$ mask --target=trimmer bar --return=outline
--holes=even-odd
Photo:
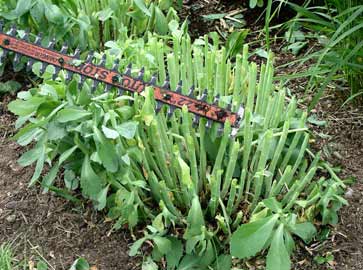
[[[157,103],[156,110],[158,112],[164,104],[168,106],[167,115],[171,116],[176,108],[187,107],[189,112],[194,114],[193,124],[197,125],[201,116],[207,119],[206,127],[210,128],[213,122],[221,123],[223,124],[228,120],[233,128],[232,135],[236,133],[242,120],[244,111],[242,105],[237,112],[231,112],[230,105],[224,108],[218,106],[219,96],[215,97],[213,104],[207,103],[207,90],[204,90],[199,100],[194,97],[194,87],[190,87],[188,96],[181,94],[182,85],[182,81],[179,82],[175,91],[170,90],[169,80],[167,78],[162,86],[156,85],[157,78],[157,74],[154,74],[149,82],[144,82],[143,77],[145,71],[143,67],[136,78],[131,76],[131,64],[128,65],[124,73],[118,73],[119,59],[115,59],[112,69],[105,68],[106,57],[105,53],[99,63],[93,63],[94,59],[94,52],[90,52],[84,61],[80,61],[80,50],[77,48],[72,56],[67,55],[68,45],[64,44],[59,52],[54,50],[55,43],[55,39],[52,39],[46,48],[41,46],[42,35],[38,33],[33,44],[29,40],[29,31],[25,31],[24,37],[20,38],[16,37],[17,31],[14,24],[7,33],[3,33],[3,23],[0,21],[0,46],[3,50],[3,54],[0,58],[0,64],[3,62],[8,52],[10,51],[15,53],[14,60],[14,64],[18,64],[22,56],[28,57],[27,70],[30,70],[35,61],[41,61],[40,74],[44,73],[48,65],[53,65],[55,69],[51,79],[55,80],[61,70],[66,70],[66,80],[71,80],[74,74],[80,74],[79,86],[81,87],[87,78],[93,79],[92,92],[96,89],[99,83],[105,83],[105,92],[107,92],[113,87],[118,88],[118,95],[123,95],[125,90],[132,93],[142,93],[146,87],[153,87],[154,97]]]

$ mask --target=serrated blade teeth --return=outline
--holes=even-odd
[[[182,81],[181,79],[178,83],[176,88],[176,92],[180,94],[182,90]]]
[[[219,124],[217,131],[217,136],[220,136],[218,137],[222,136],[222,135],[224,131],[223,124]]]
[[[92,49],[88,54],[85,62],[90,63],[93,61],[94,56],[94,52]]]
[[[218,106],[218,105],[220,98],[220,94],[217,94],[214,98],[213,104],[217,106]]]
[[[208,92],[206,88],[203,92],[202,96],[201,96],[200,100],[205,102],[206,101],[208,96]]]
[[[125,90],[120,87],[118,89],[118,96],[122,96],[124,94]]]
[[[57,77],[60,71],[60,68],[59,67],[55,67],[55,69],[52,75],[52,80],[56,80]]]
[[[112,71],[116,71],[117,73],[118,69],[120,60],[119,59],[115,59],[115,60],[112,67]]]
[[[43,35],[41,31],[36,37],[35,41],[34,42],[35,45],[41,45],[42,39],[42,37]]]
[[[68,44],[65,42],[64,42],[60,51],[61,54],[66,54],[68,50]]]
[[[29,36],[30,30],[31,29],[27,28],[24,33],[24,36],[21,38],[24,39],[22,40],[29,41]]]
[[[32,67],[34,63],[34,60],[30,59],[27,61],[26,70],[27,72],[31,71]]]
[[[106,84],[104,91],[105,92],[109,92],[112,86],[110,84]]]
[[[78,59],[79,59],[80,55],[80,51],[81,52],[79,48],[77,47],[74,52],[73,56],[71,57]]]
[[[99,66],[104,67],[106,62],[106,54],[103,54],[101,58],[101,60],[99,64]]]
[[[145,69],[146,68],[142,67],[139,72],[137,78],[139,80],[143,80],[144,75],[145,73]]]
[[[208,119],[206,124],[206,128],[210,129],[212,126],[212,120]]]
[[[4,49],[3,48],[3,52],[1,56],[0,57],[0,64],[4,64],[3,63],[8,53],[8,50]]]
[[[130,76],[131,76],[132,66],[132,65],[133,64],[129,63],[126,68],[125,73],[125,75]]]
[[[155,111],[157,113],[159,113],[162,107],[163,103],[159,101],[157,101]]]
[[[149,82],[150,85],[155,85],[157,80],[158,74],[156,73],[154,73],[151,78]]]
[[[231,103],[228,103],[226,107],[226,110],[231,111],[232,105]]]
[[[199,124],[200,116],[198,115],[194,115],[193,121],[192,124],[193,127],[197,127]]]
[[[91,91],[92,93],[96,90],[98,85],[99,85],[99,81],[95,80],[92,80]]]
[[[48,65],[49,64],[46,64],[42,62],[41,67],[39,72],[41,76],[42,75],[45,73],[45,72]]]
[[[166,76],[165,80],[162,86],[162,88],[164,88],[169,89],[170,85],[170,80],[169,76]]]
[[[244,107],[241,105],[238,110],[237,113],[239,120],[238,118],[239,123],[243,118],[244,114]]]
[[[72,81],[73,73],[74,72],[72,72],[68,70],[67,69],[65,76],[66,81],[69,82],[71,79]]]
[[[81,75],[80,79],[78,83],[78,88],[80,91],[83,87],[84,83],[86,79],[86,77],[82,75]]]
[[[171,117],[173,114],[175,110],[175,107],[171,105],[169,105],[168,108],[167,113],[167,117],[170,118],[171,118]]]
[[[195,87],[193,84],[189,89],[188,95],[190,98],[194,98],[194,95]]]
[[[47,48],[49,49],[53,49],[56,41],[57,40],[53,37],[49,42]]]
[[[17,32],[17,29],[15,24],[13,24],[10,29],[8,33],[8,35],[13,36],[15,36]]]
[[[20,62],[21,56],[23,55],[16,53],[14,57],[13,64],[14,62],[14,66],[17,66]]]

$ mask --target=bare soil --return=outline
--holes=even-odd
[[[129,243],[131,243],[129,234],[123,231],[119,231],[110,234],[112,224],[106,222],[102,213],[97,213],[89,206],[76,206],[62,198],[55,196],[51,193],[42,194],[38,187],[27,188],[28,182],[32,175],[34,168],[30,167],[22,168],[17,164],[17,160],[25,150],[10,139],[14,132],[14,127],[15,118],[3,108],[0,114],[0,245],[5,242],[14,243],[17,260],[21,261],[28,265],[35,263],[41,259],[49,262],[49,269],[69,269],[74,260],[80,257],[84,258],[93,266],[92,270],[138,269],[137,260],[128,256]],[[8,97],[5,101],[6,105]]]

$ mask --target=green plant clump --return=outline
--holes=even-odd
[[[308,109],[314,108],[323,94],[329,83],[333,82],[339,82],[335,85],[339,90],[342,80],[343,83],[348,82],[350,92],[346,94],[347,98],[346,102],[356,99],[362,101],[363,87],[363,44],[362,40],[363,30],[363,6],[360,1],[354,0],[344,1],[328,0],[325,6],[307,5],[312,1],[307,1],[305,5],[301,6],[288,2],[288,4],[297,12],[297,16],[289,22],[290,32],[297,29],[301,26],[311,31],[323,47],[315,52],[302,57],[301,63],[313,58],[317,63],[310,68],[309,73],[311,75],[307,91],[313,90],[314,97]]]
[[[103,47],[104,43],[110,40],[122,40],[125,36],[125,30],[130,35],[141,36],[145,34],[149,31],[164,35],[168,32],[168,23],[172,20],[178,20],[178,16],[172,6],[172,1],[166,0],[157,1],[129,0],[71,0],[67,1],[53,0],[9,0],[4,3],[0,4],[0,17],[5,19],[8,25],[16,22],[18,27],[24,29],[29,28],[33,34],[43,32],[43,44],[47,45],[50,40],[54,37],[57,41],[67,41],[70,47],[74,48],[78,45],[81,50],[90,49],[98,49]]]
[[[193,128],[191,115],[185,109],[176,111],[167,119],[165,107],[156,115],[153,94],[149,89],[142,95],[118,97],[116,89],[104,94],[101,86],[92,94],[90,88],[91,82],[86,81],[80,90],[77,86],[77,77],[67,85],[62,72],[56,81],[50,81],[52,68],[48,67],[40,85],[25,92],[18,92],[18,99],[9,104],[10,111],[19,116],[15,126],[20,129],[15,138],[19,144],[24,146],[34,143],[34,147],[22,155],[18,162],[23,166],[35,165],[35,171],[29,185],[40,183],[46,193],[50,190],[79,203],[78,190],[100,210],[107,209],[109,218],[115,219],[115,230],[127,224],[131,231],[138,225],[145,225],[144,236],[136,241],[129,252],[131,256],[138,254],[140,248],[146,240],[153,242],[153,252],[143,265],[157,270],[157,262],[166,259],[167,269],[231,269],[233,257],[247,259],[259,253],[266,254],[267,270],[290,270],[290,258],[296,237],[308,243],[316,233],[314,223],[317,218],[324,224],[337,223],[337,211],[346,201],[340,196],[344,185],[329,166],[309,151],[309,133],[306,124],[306,113],[299,110],[294,97],[286,104],[285,90],[273,84],[272,58],[258,70],[256,64],[248,62],[248,47],[244,46],[243,55],[238,55],[234,64],[227,57],[226,49],[215,42],[210,44],[207,37],[192,42],[174,22],[169,24],[173,47],[166,46],[164,41],[150,35],[146,42],[142,39],[107,43],[108,66],[112,65],[112,58],[121,57],[121,71],[130,61],[134,63],[133,73],[137,74],[137,67],[146,66],[146,80],[152,72],[158,71],[160,85],[169,73],[172,90],[183,79],[182,93],[187,94],[191,85],[195,86],[194,95],[200,97],[203,89],[207,89],[208,101],[224,106],[231,105],[233,111],[244,105],[243,122],[235,137],[231,137],[231,126],[227,123],[221,132],[216,124],[206,130],[206,120],[201,118],[198,127]],[[61,173],[65,188],[61,189],[55,178]],[[47,163],[50,171],[42,178],[42,170]],[[34,65],[33,70],[39,76],[39,65]]]

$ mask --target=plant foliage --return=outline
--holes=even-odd
[[[336,210],[347,202],[340,196],[344,183],[330,170],[318,179],[315,173],[329,167],[316,155],[308,155],[309,134],[306,125],[306,113],[298,110],[295,98],[285,104],[285,90],[274,85],[271,55],[258,72],[256,64],[247,62],[248,48],[231,63],[224,47],[220,47],[217,40],[210,44],[207,37],[192,42],[172,20],[169,25],[173,47],[168,47],[163,40],[150,34],[146,42],[142,39],[106,43],[110,66],[114,57],[121,57],[121,70],[131,61],[138,67],[145,66],[149,77],[151,72],[158,71],[160,84],[169,73],[172,90],[183,79],[182,93],[187,93],[190,86],[195,85],[195,95],[200,96],[203,89],[208,89],[208,101],[212,102],[218,94],[220,98],[217,102],[223,107],[230,103],[233,111],[244,103],[245,114],[242,126],[234,138],[230,138],[231,128],[227,122],[222,132],[216,124],[207,131],[205,119],[201,119],[197,128],[192,127],[192,119],[186,109],[175,111],[171,118],[167,118],[165,108],[155,115],[153,93],[148,90],[141,96],[117,96],[117,90],[105,94],[100,86],[93,94],[88,81],[79,90],[76,78],[66,85],[62,72],[56,81],[51,81],[51,67],[43,76],[42,84],[26,92],[18,92],[18,99],[9,104],[9,109],[19,117],[16,124],[20,129],[15,138],[20,145],[34,144],[18,161],[23,167],[35,163],[35,171],[29,185],[39,182],[46,192],[50,190],[76,201],[75,192],[79,190],[99,210],[107,209],[109,218],[115,219],[115,230],[127,224],[131,231],[139,224],[145,225],[144,236],[135,242],[130,250],[130,256],[137,255],[144,241],[152,241],[154,245],[151,257],[145,260],[145,267],[156,269],[156,263],[165,257],[169,269],[230,269],[232,264],[231,256],[246,259],[261,252],[267,252],[267,269],[290,269],[290,253],[294,247],[294,235],[308,243],[315,235],[314,221],[321,216],[324,224],[336,223]],[[65,188],[61,189],[55,179],[58,174],[62,174]],[[47,163],[51,169],[44,177],[41,172]],[[39,65],[34,65],[33,71],[39,75]]]

